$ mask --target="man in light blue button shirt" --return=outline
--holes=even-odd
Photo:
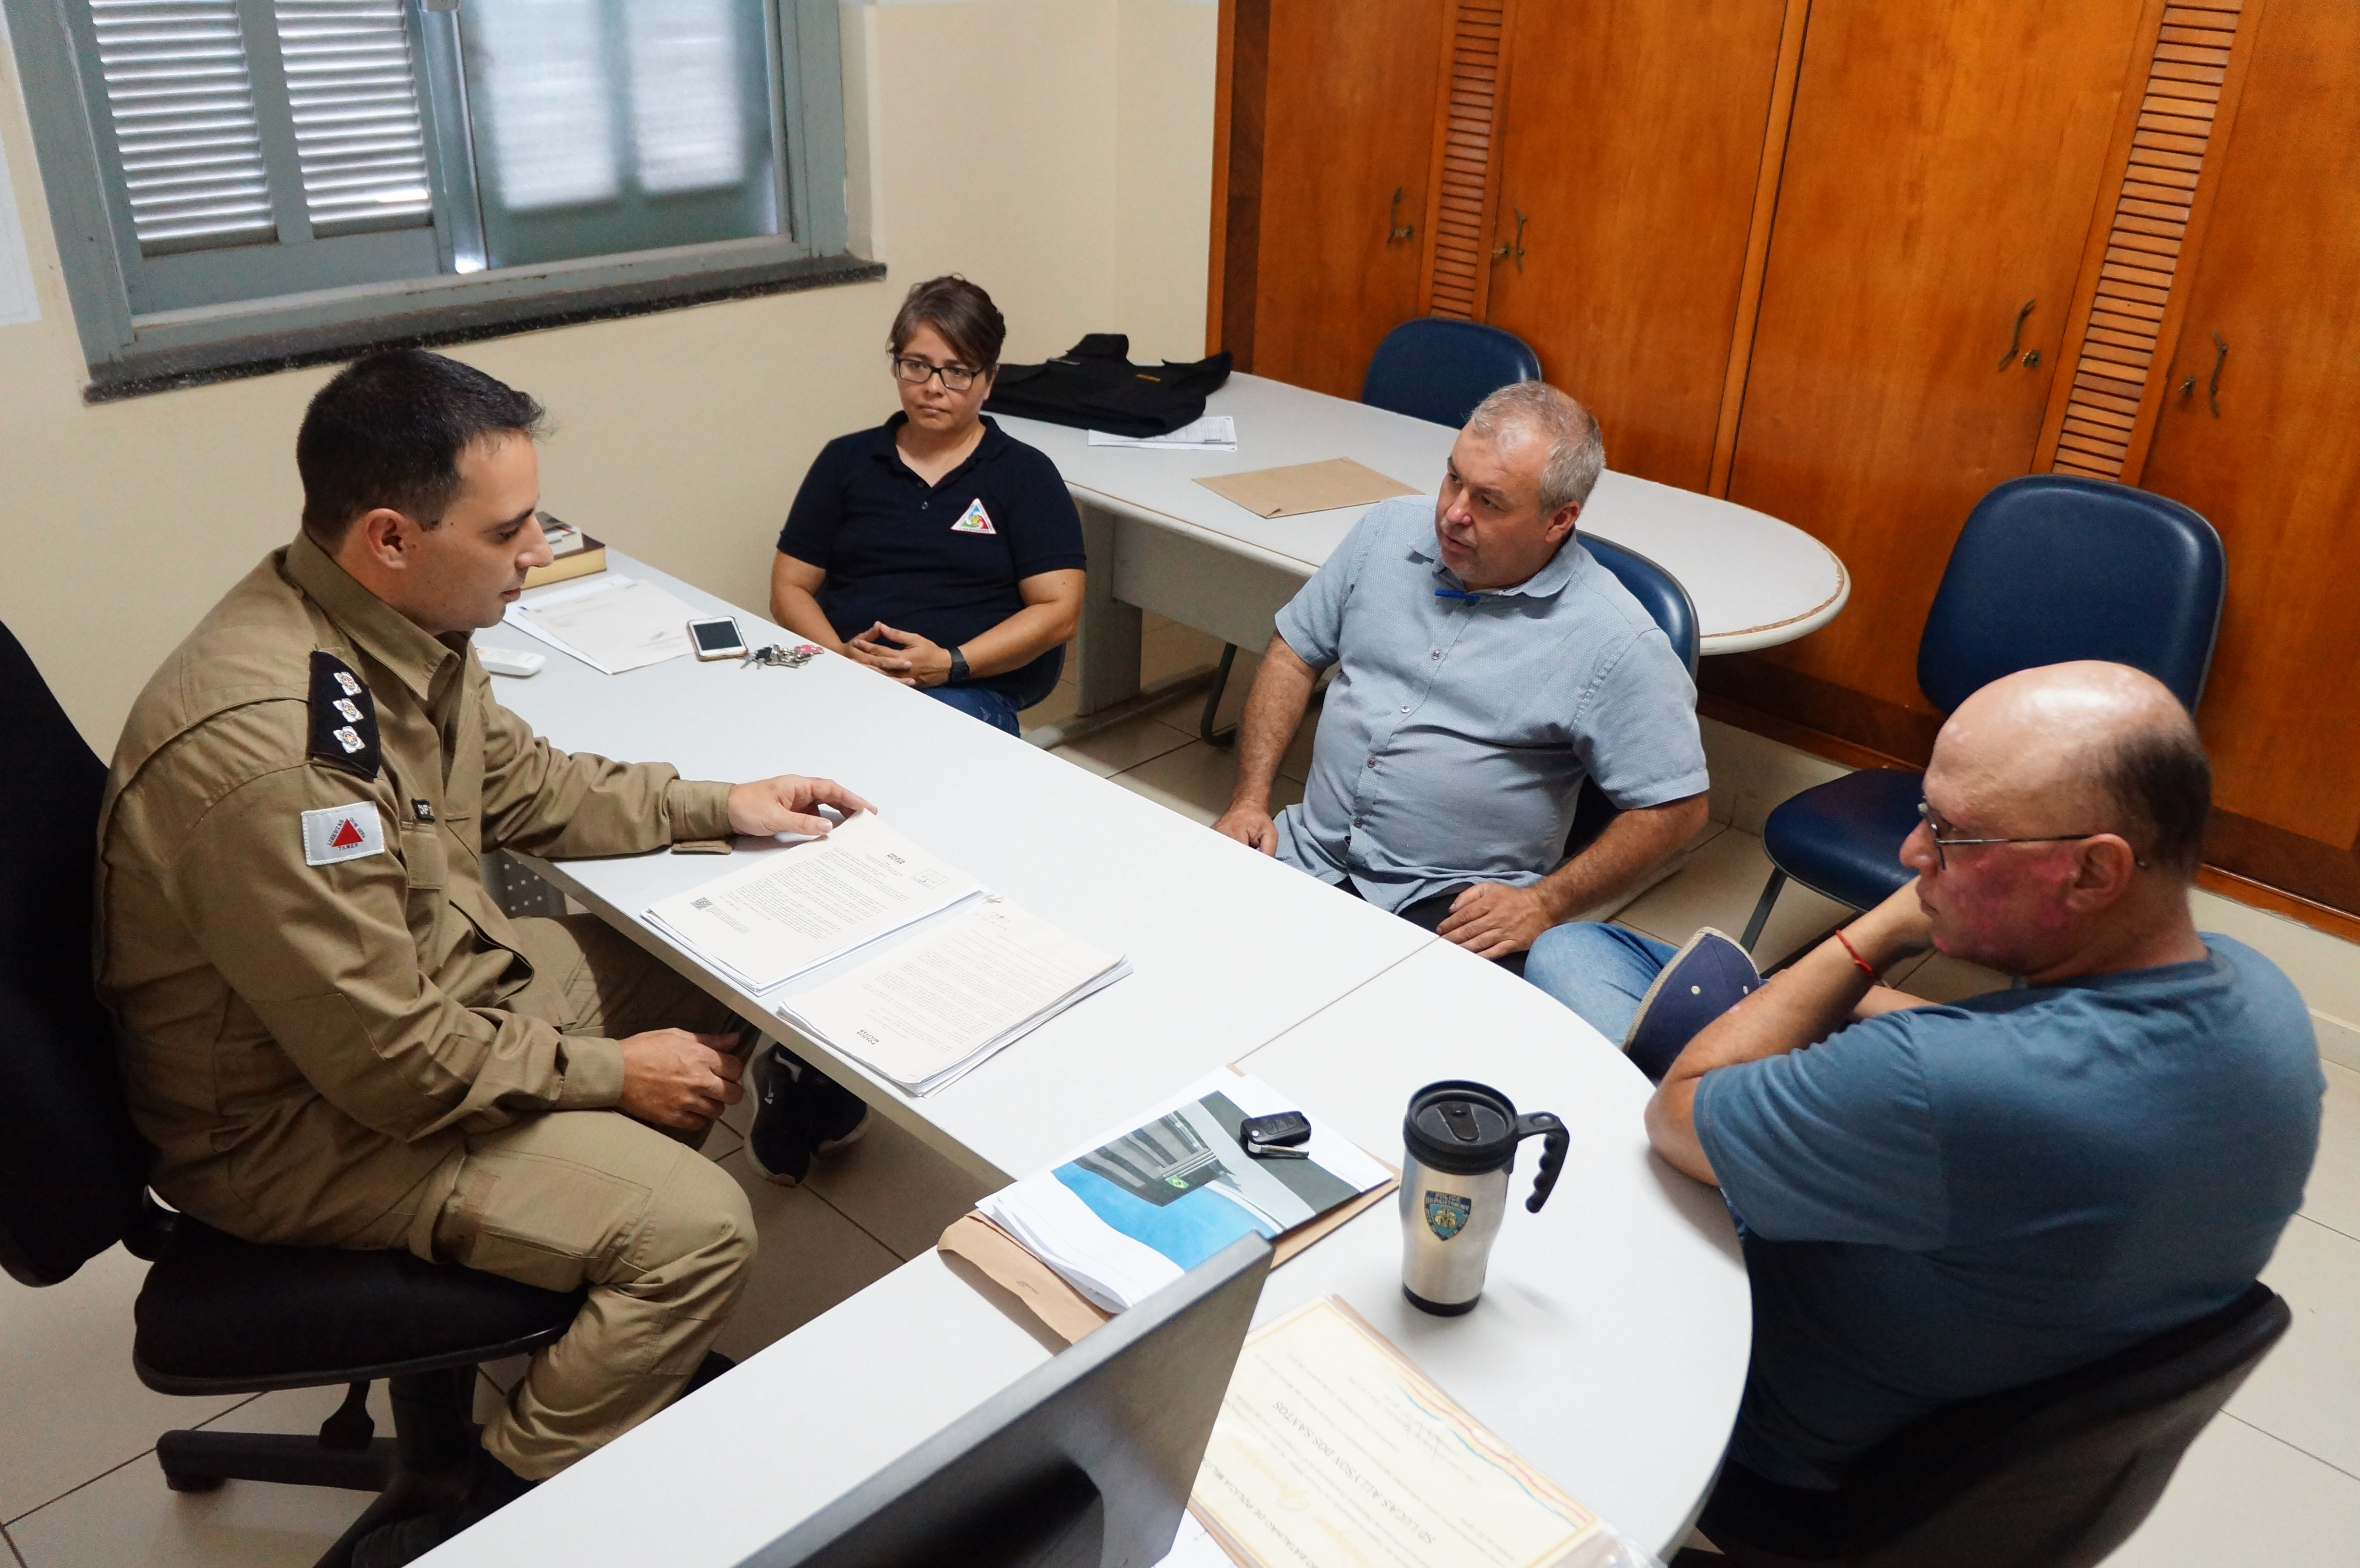
[[[1604,463],[1597,422],[1570,397],[1540,382],[1505,387],[1480,404],[1456,442],[1435,506],[1406,498],[1374,506],[1280,615],[1240,724],[1238,778],[1230,805],[1215,828],[1521,973],[1524,953],[1542,932],[1632,887],[1672,855],[1706,819],[1707,772],[1685,663],[1644,608],[1575,539],[1576,521]],[[1338,667],[1317,734],[1306,800],[1273,818],[1268,806],[1278,761],[1299,726],[1321,670]],[[1570,861],[1563,854],[1584,778],[1593,779],[1622,814]]]

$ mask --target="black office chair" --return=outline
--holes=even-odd
[[[1462,427],[1481,399],[1502,386],[1541,378],[1542,367],[1532,347],[1503,329],[1468,321],[1429,316],[1404,321],[1388,332],[1372,355],[1359,399],[1361,403],[1454,428]],[[1200,717],[1199,736],[1211,745],[1226,745],[1235,738],[1235,725],[1217,731],[1214,722],[1238,653],[1236,645],[1226,645]]]
[[[1699,655],[1699,622],[1691,599],[1676,577],[1647,557],[1595,536],[1581,535],[1579,543],[1628,589],[1665,633],[1693,680]],[[1564,854],[1568,861],[1593,843],[1620,813],[1592,779],[1584,779]]]
[[[359,1538],[384,1522],[455,1503],[472,1481],[475,1439],[469,1422],[475,1366],[550,1344],[568,1326],[582,1299],[454,1267],[432,1266],[407,1253],[264,1247],[245,1243],[162,1209],[144,1190],[149,1155],[133,1129],[116,1073],[112,1029],[90,984],[93,843],[105,770],[77,734],[18,642],[0,626],[0,1268],[27,1286],[56,1285],[117,1241],[151,1264],[136,1305],[135,1369],[146,1385],[164,1393],[211,1396],[342,1384],[347,1398],[315,1437],[184,1430],[162,1433],[156,1450],[169,1486],[205,1492],[232,1478],[344,1487],[382,1494],[320,1561],[321,1568],[342,1568]],[[389,1378],[397,1436],[374,1440],[366,1396],[373,1379]]]
[[[1920,639],[1917,674],[1924,696],[1945,714],[1988,682],[2013,672],[2069,660],[2103,659],[2131,665],[2158,677],[2193,713],[2201,698],[2225,598],[2225,560],[2219,536],[2202,517],[2178,502],[2125,485],[2075,476],[2038,474],[2001,483],[1978,501],[1954,546]],[[1899,846],[1917,825],[1923,775],[1914,771],[1864,768],[1804,791],[1777,806],[1765,824],[1765,846],[1774,867],[1741,941],[1752,951],[1787,878],[1855,909],[1871,908],[1896,891],[1913,876],[1897,859]]]
[[[2091,1568],[2127,1539],[2153,1508],[2190,1443],[2287,1330],[2291,1313],[2283,1300],[2257,1282],[2231,1305],[2070,1373],[1939,1410],[1863,1454],[1834,1494],[1797,1492],[1725,1467],[1699,1526],[1725,1557],[1683,1552],[1674,1568],[1723,1563],[1740,1568]]]

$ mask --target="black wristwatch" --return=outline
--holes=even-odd
[[[968,666],[961,649],[954,647],[949,650],[950,670],[945,684],[955,685],[964,683],[969,677]]]

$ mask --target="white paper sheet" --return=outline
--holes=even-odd
[[[652,583],[610,572],[586,580],[566,583],[530,593],[508,607],[505,620],[606,674],[617,674],[689,654],[691,648],[685,625],[699,613],[680,599]]]
[[[1191,1507],[1237,1561],[1252,1568],[1356,1568],[1373,1563],[1417,1563],[1423,1568],[1550,1568],[1602,1529],[1596,1519],[1450,1400],[1448,1395],[1333,1300],[1323,1296],[1251,1334],[1235,1367],[1192,1494]]]
[[[751,864],[651,906],[647,916],[676,940],[727,971],[748,989],[759,993],[981,892],[973,877],[926,853],[865,811],[845,822],[825,837],[759,855]]]
[[[15,189],[6,160],[5,147],[0,147],[0,327],[35,322],[40,319],[26,234],[17,206]],[[7,38],[5,18],[0,18],[0,51],[5,51]]]
[[[1121,958],[1099,951],[1000,898],[989,898],[850,971],[783,1003],[777,1009],[789,1023],[862,1062],[917,1096],[933,1093],[1083,996],[1129,972]]]
[[[1110,447],[1152,450],[1178,450],[1234,452],[1238,450],[1233,416],[1206,416],[1178,430],[1156,437],[1138,438],[1095,430],[1087,431],[1087,444],[1094,447]]]

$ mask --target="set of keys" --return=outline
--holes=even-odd
[[[759,666],[770,668],[800,669],[824,650],[814,645],[802,644],[790,648],[782,645],[771,644],[754,649],[747,657],[748,667]]]

